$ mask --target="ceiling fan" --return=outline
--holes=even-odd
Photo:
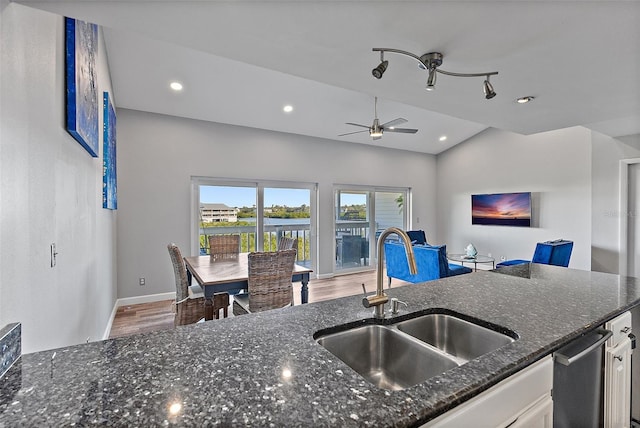
[[[396,128],[396,126],[407,122],[407,120],[403,118],[398,118],[382,124],[380,124],[377,114],[377,97],[375,97],[374,108],[374,113],[375,117],[372,125],[370,126],[353,123],[345,123],[348,125],[356,126],[368,129],[364,130],[358,131],[337,135],[340,136],[345,136],[368,131],[373,140],[377,140],[381,138],[384,132],[388,132],[409,133],[414,134],[418,131],[417,129],[401,128]]]

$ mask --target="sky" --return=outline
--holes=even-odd
[[[223,203],[230,207],[250,207],[256,204],[256,189],[251,187],[204,186],[200,186],[200,199],[202,203]],[[298,207],[304,204],[310,206],[310,191],[307,189],[294,189],[266,188],[264,195],[265,200],[263,204],[267,207],[274,205],[286,205],[290,207]]]
[[[250,207],[256,204],[256,189],[252,187],[207,186],[202,185],[200,188],[200,201],[203,203],[223,203],[230,207]],[[264,197],[264,206],[269,207],[273,205],[285,205],[291,207],[298,207],[304,204],[310,206],[310,190],[303,189],[265,188]],[[362,194],[354,194],[342,193],[342,205],[362,204],[366,203],[366,196]]]

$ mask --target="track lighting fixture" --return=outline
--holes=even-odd
[[[432,91],[435,89],[436,75],[436,67],[432,68],[428,71],[428,76],[426,88],[427,91]]]
[[[492,85],[489,80],[490,75],[487,75],[483,85],[484,92],[486,99],[490,99],[496,96],[496,94],[494,90]]]
[[[372,74],[378,79],[381,78],[388,66],[388,62],[383,59],[384,52],[388,52],[400,54],[411,57],[419,62],[419,67],[428,71],[428,77],[426,86],[426,90],[431,91],[435,90],[436,77],[436,73],[439,73],[455,77],[485,77],[483,87],[486,99],[490,99],[496,96],[496,92],[489,80],[490,76],[498,74],[498,71],[482,73],[459,73],[449,72],[438,68],[443,63],[443,54],[438,52],[432,52],[419,56],[406,51],[389,48],[373,48],[372,50],[376,52],[380,52],[381,62],[377,67],[372,70]]]
[[[384,52],[381,52],[380,56],[381,62],[379,65],[372,70],[372,74],[375,78],[380,79],[383,75],[386,70],[389,62],[384,60]]]
[[[386,70],[386,69],[388,65],[388,61],[382,61],[377,67],[372,70],[372,75],[378,79],[380,79]]]

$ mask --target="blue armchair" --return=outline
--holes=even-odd
[[[549,241],[537,243],[533,258],[531,261],[527,260],[517,259],[504,261],[497,264],[496,268],[532,262],[536,263],[568,267],[573,246],[573,241],[559,239],[554,241]]]
[[[418,271],[416,275],[411,275],[409,271],[407,259],[404,246],[398,243],[388,242],[385,245],[385,253],[386,271],[388,278],[388,285],[390,286],[392,277],[413,283],[417,283],[473,272],[470,268],[454,264],[449,264],[446,255],[446,245],[437,246],[423,245],[414,245],[413,248]]]
[[[426,238],[426,234],[425,234],[424,230],[414,230],[412,231],[406,231],[406,232],[409,237],[411,242],[415,245],[428,245]]]

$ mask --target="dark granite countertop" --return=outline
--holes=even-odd
[[[640,280],[613,275],[533,264],[525,278],[484,271],[389,290],[388,294],[410,304],[400,314],[441,309],[453,311],[513,330],[520,336],[517,341],[403,391],[385,391],[370,384],[314,341],[313,334],[319,330],[372,317],[372,311],[361,306],[361,295],[188,326],[168,331],[145,334],[23,355],[0,382],[0,426],[67,426],[71,425],[152,426],[163,425],[286,426],[411,426],[427,421],[486,389],[627,309],[640,304]]]

